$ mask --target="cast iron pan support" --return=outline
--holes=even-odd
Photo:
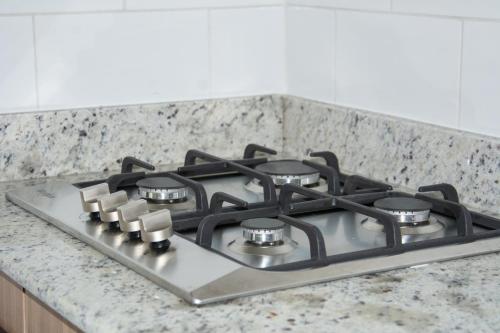
[[[451,184],[444,183],[440,183],[442,184],[439,184],[424,186],[419,187],[418,190],[420,192],[427,192],[438,191],[442,193],[444,200],[452,201],[458,203],[459,203],[459,199],[457,191]]]
[[[427,195],[423,194],[416,194],[415,197],[416,198],[429,202],[433,205],[431,210],[447,216],[453,216],[456,220],[457,234],[462,237],[469,238],[473,233],[473,227],[472,216],[465,206],[454,201],[445,200],[431,197]]]
[[[320,172],[320,176],[326,179],[328,186],[328,193],[332,195],[341,195],[340,178],[339,172],[333,167],[306,160],[304,160],[303,163],[319,171]]]
[[[388,191],[393,189],[391,185],[376,181],[357,175],[352,175],[345,178],[343,191],[344,195],[356,194],[370,192],[375,192]]]
[[[248,144],[245,148],[243,157],[244,159],[248,159],[255,158],[255,153],[257,152],[261,152],[273,155],[277,155],[277,151],[274,150],[260,145],[254,144]]]
[[[214,229],[219,225],[226,224],[233,224],[236,222],[253,218],[270,217],[274,217],[278,215],[277,207],[265,207],[263,208],[259,208],[234,212],[221,213],[209,215],[203,218],[199,224],[197,229],[196,240],[196,244],[206,248],[210,249],[212,242]]]
[[[332,152],[328,151],[321,151],[319,152],[314,152],[310,153],[311,158],[312,157],[319,157],[324,159],[327,165],[335,169],[339,175],[339,176],[343,176],[340,171],[338,159],[336,155]]]
[[[170,178],[171,178],[185,185],[193,190],[195,194],[196,207],[196,211],[200,213],[205,213],[209,211],[208,201],[207,196],[205,189],[202,184],[198,183],[198,182],[188,178],[182,176],[172,172],[166,172],[160,174]]]
[[[306,222],[284,215],[279,215],[278,219],[285,223],[303,231],[307,236],[309,241],[310,251],[311,260],[316,261],[323,261],[326,257],[326,249],[324,239],[320,230],[315,226]]]
[[[401,236],[401,232],[397,222],[396,218],[390,214],[359,204],[349,200],[344,199],[340,197],[335,197],[334,206],[362,214],[376,219],[383,224],[386,237],[386,246],[389,248],[401,248],[402,243]]]
[[[217,192],[212,195],[212,197],[210,203],[210,213],[213,214],[219,213],[222,209],[224,202],[227,202],[236,205],[237,207],[246,208],[248,207],[248,202],[247,202],[236,197],[232,195],[222,192]]]
[[[284,214],[288,214],[292,212],[296,213],[300,211],[310,211],[316,209],[326,209],[331,208],[333,200],[332,196],[327,194],[309,189],[305,187],[299,186],[292,184],[286,184],[282,186],[279,197],[279,201],[281,209]],[[312,200],[307,201],[303,202],[292,202],[292,198],[295,193],[302,195]]]
[[[225,213],[206,216],[200,223],[197,232],[196,243],[204,248],[211,249],[214,229],[219,225],[225,222],[233,223],[252,218],[271,217],[276,217],[276,211],[271,208],[263,208],[238,212]],[[279,215],[278,219],[296,228],[301,230],[305,233],[309,240],[311,261],[316,262],[323,262],[326,257],[326,250],[323,236],[318,228],[313,225],[285,215]],[[309,267],[307,264],[303,268]]]
[[[151,171],[155,170],[154,166],[146,162],[130,156],[126,156],[123,160],[122,162],[121,169],[121,173],[131,173],[132,171],[134,166],[140,167]]]
[[[275,187],[274,183],[271,177],[268,175],[234,162],[226,160],[220,158],[206,153],[201,151],[195,150],[189,150],[186,155],[185,161],[185,165],[194,165],[197,158],[205,161],[212,162],[219,162],[223,163],[218,167],[222,167],[223,171],[227,172],[232,171],[238,172],[247,176],[258,179],[263,187],[264,196],[264,200],[266,204],[271,205],[275,205],[277,202]]]

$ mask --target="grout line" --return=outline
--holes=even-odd
[[[213,97],[214,96],[213,85],[213,81],[212,50],[212,27],[211,29],[212,23],[212,16],[211,9],[207,9],[207,29],[208,41],[207,45],[208,49],[208,93],[209,97]]]
[[[458,107],[457,124],[458,128],[462,128],[462,84],[463,61],[464,45],[464,28],[465,22],[461,21],[460,43],[459,65],[458,91]]]
[[[37,110],[38,110],[40,106],[39,97],[39,88],[38,67],[37,50],[36,35],[35,16],[33,15],[31,16],[32,20],[32,31],[33,45],[34,67],[34,72],[35,86],[36,106]]]
[[[392,13],[393,9],[393,0],[390,0],[390,10]]]
[[[337,101],[337,60],[338,53],[337,55],[338,46],[337,48],[338,32],[338,12],[334,10],[334,21],[333,28],[334,26],[333,41],[333,93],[333,102]]]
[[[156,12],[179,11],[191,11],[213,9],[223,10],[242,9],[262,8],[277,7],[282,7],[282,5],[277,3],[275,4],[242,5],[216,6],[203,6],[183,7],[161,8],[135,9],[123,9],[123,4],[121,9],[97,10],[67,11],[59,11],[37,12],[4,13],[0,13],[0,17],[17,16],[26,16],[35,15],[39,16],[58,15],[70,15],[93,14],[101,14],[111,13],[136,12]]]
[[[382,9],[378,10],[374,9],[363,9],[344,7],[337,7],[322,5],[299,5],[291,4],[290,7],[305,8],[312,8],[335,11],[337,10],[341,11],[364,12],[364,13],[379,14],[399,15],[413,17],[424,17],[446,19],[470,21],[500,22],[500,18],[471,17],[467,16],[461,16],[440,14],[422,13],[407,12],[401,11],[396,11],[388,9]]]
[[[127,10],[127,5],[126,1],[128,0],[123,0],[122,5],[122,9],[123,11]]]
[[[286,1],[285,1],[283,6],[284,10],[284,55],[283,53],[284,59],[284,91],[285,93],[289,93],[289,71],[288,73],[289,68],[288,49],[289,49],[288,40],[289,35],[288,30],[288,5]]]

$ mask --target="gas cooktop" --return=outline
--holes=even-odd
[[[154,172],[154,166],[132,157],[123,158],[121,173],[106,178],[73,184],[57,181],[17,189],[7,194],[8,199],[124,264],[193,304],[203,304],[253,294],[358,275],[491,252],[500,250],[500,220],[467,209],[460,203],[456,189],[447,183],[420,187],[417,194],[395,191],[390,185],[363,177],[341,172],[336,154],[324,151],[309,154],[317,160],[274,159],[255,156],[276,155],[274,150],[250,143],[245,149],[242,160],[229,160],[196,150],[187,151],[184,166],[169,172]]]

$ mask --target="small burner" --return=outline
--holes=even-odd
[[[257,218],[253,219],[246,220],[241,223],[241,227],[243,228],[243,237],[245,241],[255,245],[266,246],[273,246],[283,244],[284,230],[285,223],[279,220],[270,218]]]
[[[295,160],[277,160],[257,165],[255,169],[271,176],[275,185],[280,186],[286,184],[293,184],[301,186],[306,186],[316,184],[320,181],[320,173],[315,169],[302,163],[302,162]]]
[[[387,197],[389,198],[380,199],[374,202],[373,206],[378,209],[398,217],[398,222],[407,226],[416,226],[428,223],[432,204],[423,200],[406,197]]]
[[[165,177],[149,177],[137,181],[138,191],[140,197],[157,202],[177,203],[186,201],[188,196],[188,190],[185,185],[171,178]]]

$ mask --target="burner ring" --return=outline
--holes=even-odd
[[[373,205],[376,209],[395,216],[400,224],[407,225],[419,225],[428,223],[432,206],[432,204],[426,201],[420,199],[404,197],[390,197],[381,199],[375,201]]]
[[[241,223],[241,227],[243,228],[243,237],[248,243],[265,246],[270,246],[279,245],[283,243],[284,233],[284,229],[285,223],[279,220],[270,218],[256,218],[246,220]]]
[[[140,197],[149,200],[157,201],[164,202],[162,201],[173,202],[181,202],[186,200],[188,196],[188,188],[183,184],[171,178],[165,177],[150,177],[139,180],[136,184],[138,187],[138,193]]]
[[[320,173],[315,169],[296,160],[277,160],[257,165],[255,169],[270,176],[276,186],[281,186],[287,184],[292,184],[300,186],[304,186],[316,184],[320,181]],[[259,183],[258,179],[253,179],[253,182]]]

